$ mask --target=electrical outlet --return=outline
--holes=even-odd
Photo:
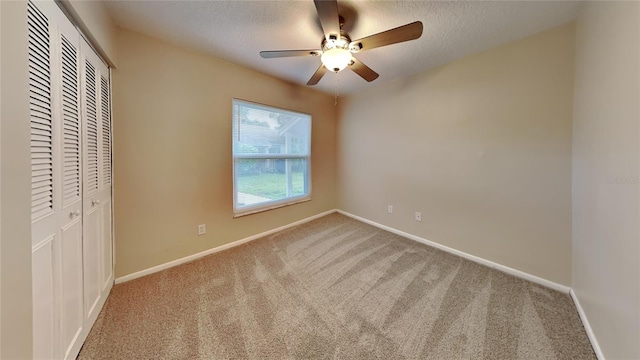
[[[422,218],[421,216],[421,212],[415,212],[415,220],[419,222],[421,222]]]
[[[393,213],[393,207],[392,205],[388,205],[388,213],[391,213],[389,214]]]
[[[198,236],[204,235],[206,232],[206,226],[205,224],[201,224],[197,226],[198,234]]]

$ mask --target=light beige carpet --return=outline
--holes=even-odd
[[[570,296],[505,274],[378,229],[338,214],[332,214],[319,219],[199,260],[114,287],[79,356],[86,359],[400,359],[596,359]]]

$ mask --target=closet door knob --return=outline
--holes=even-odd
[[[95,206],[99,204],[100,204],[100,200],[92,200],[92,205]]]
[[[70,218],[73,218],[77,216],[80,216],[81,212],[78,210],[70,212]]]

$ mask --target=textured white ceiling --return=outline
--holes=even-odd
[[[337,82],[341,93],[350,93],[377,84],[414,74],[483,50],[521,38],[575,19],[581,2],[570,1],[363,1],[339,0],[339,12],[345,19],[345,28],[354,40],[418,20],[424,23],[424,31],[421,39],[371,50],[355,55],[363,62],[380,74],[380,78],[369,84],[349,70],[344,70],[337,74],[327,73],[315,88],[333,94]],[[306,57],[263,59],[258,55],[261,50],[319,49],[322,33],[312,0],[296,1],[139,1],[105,1],[108,8],[117,25],[176,44],[199,50],[262,72],[300,84],[305,84],[320,64],[319,57]]]

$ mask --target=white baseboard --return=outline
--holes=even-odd
[[[352,214],[341,210],[336,210],[341,214],[390,232],[410,239],[438,249],[464,258],[511,275],[527,280],[552,289],[568,294],[571,289],[567,286],[563,285],[538,277],[522,271],[518,270],[464,252],[405,232],[396,229]]]
[[[220,246],[178,259],[146,269],[120,277],[115,279],[115,284],[126,282],[138,278],[189,262],[203,257],[212,254],[241,245],[243,244],[288,228],[302,224],[330,214],[336,212],[337,210],[333,209],[283,226],[273,229],[245,238]]]
[[[575,305],[579,315],[592,346],[597,358],[600,360],[605,360],[604,354],[603,354],[598,342],[587,318],[586,314],[583,309],[577,296],[573,289],[571,289],[570,292],[571,297]]]
[[[467,259],[486,266],[541,285],[567,294],[571,291],[569,287],[535,276],[528,273],[505,266],[464,252],[417,236],[355,215],[339,209],[333,209],[292,223],[245,238],[220,246],[162,264],[114,279],[116,284],[122,283],[198,259],[205,256],[238,246],[285,229],[305,223],[330,214],[336,212],[387,231],[444,251]]]

